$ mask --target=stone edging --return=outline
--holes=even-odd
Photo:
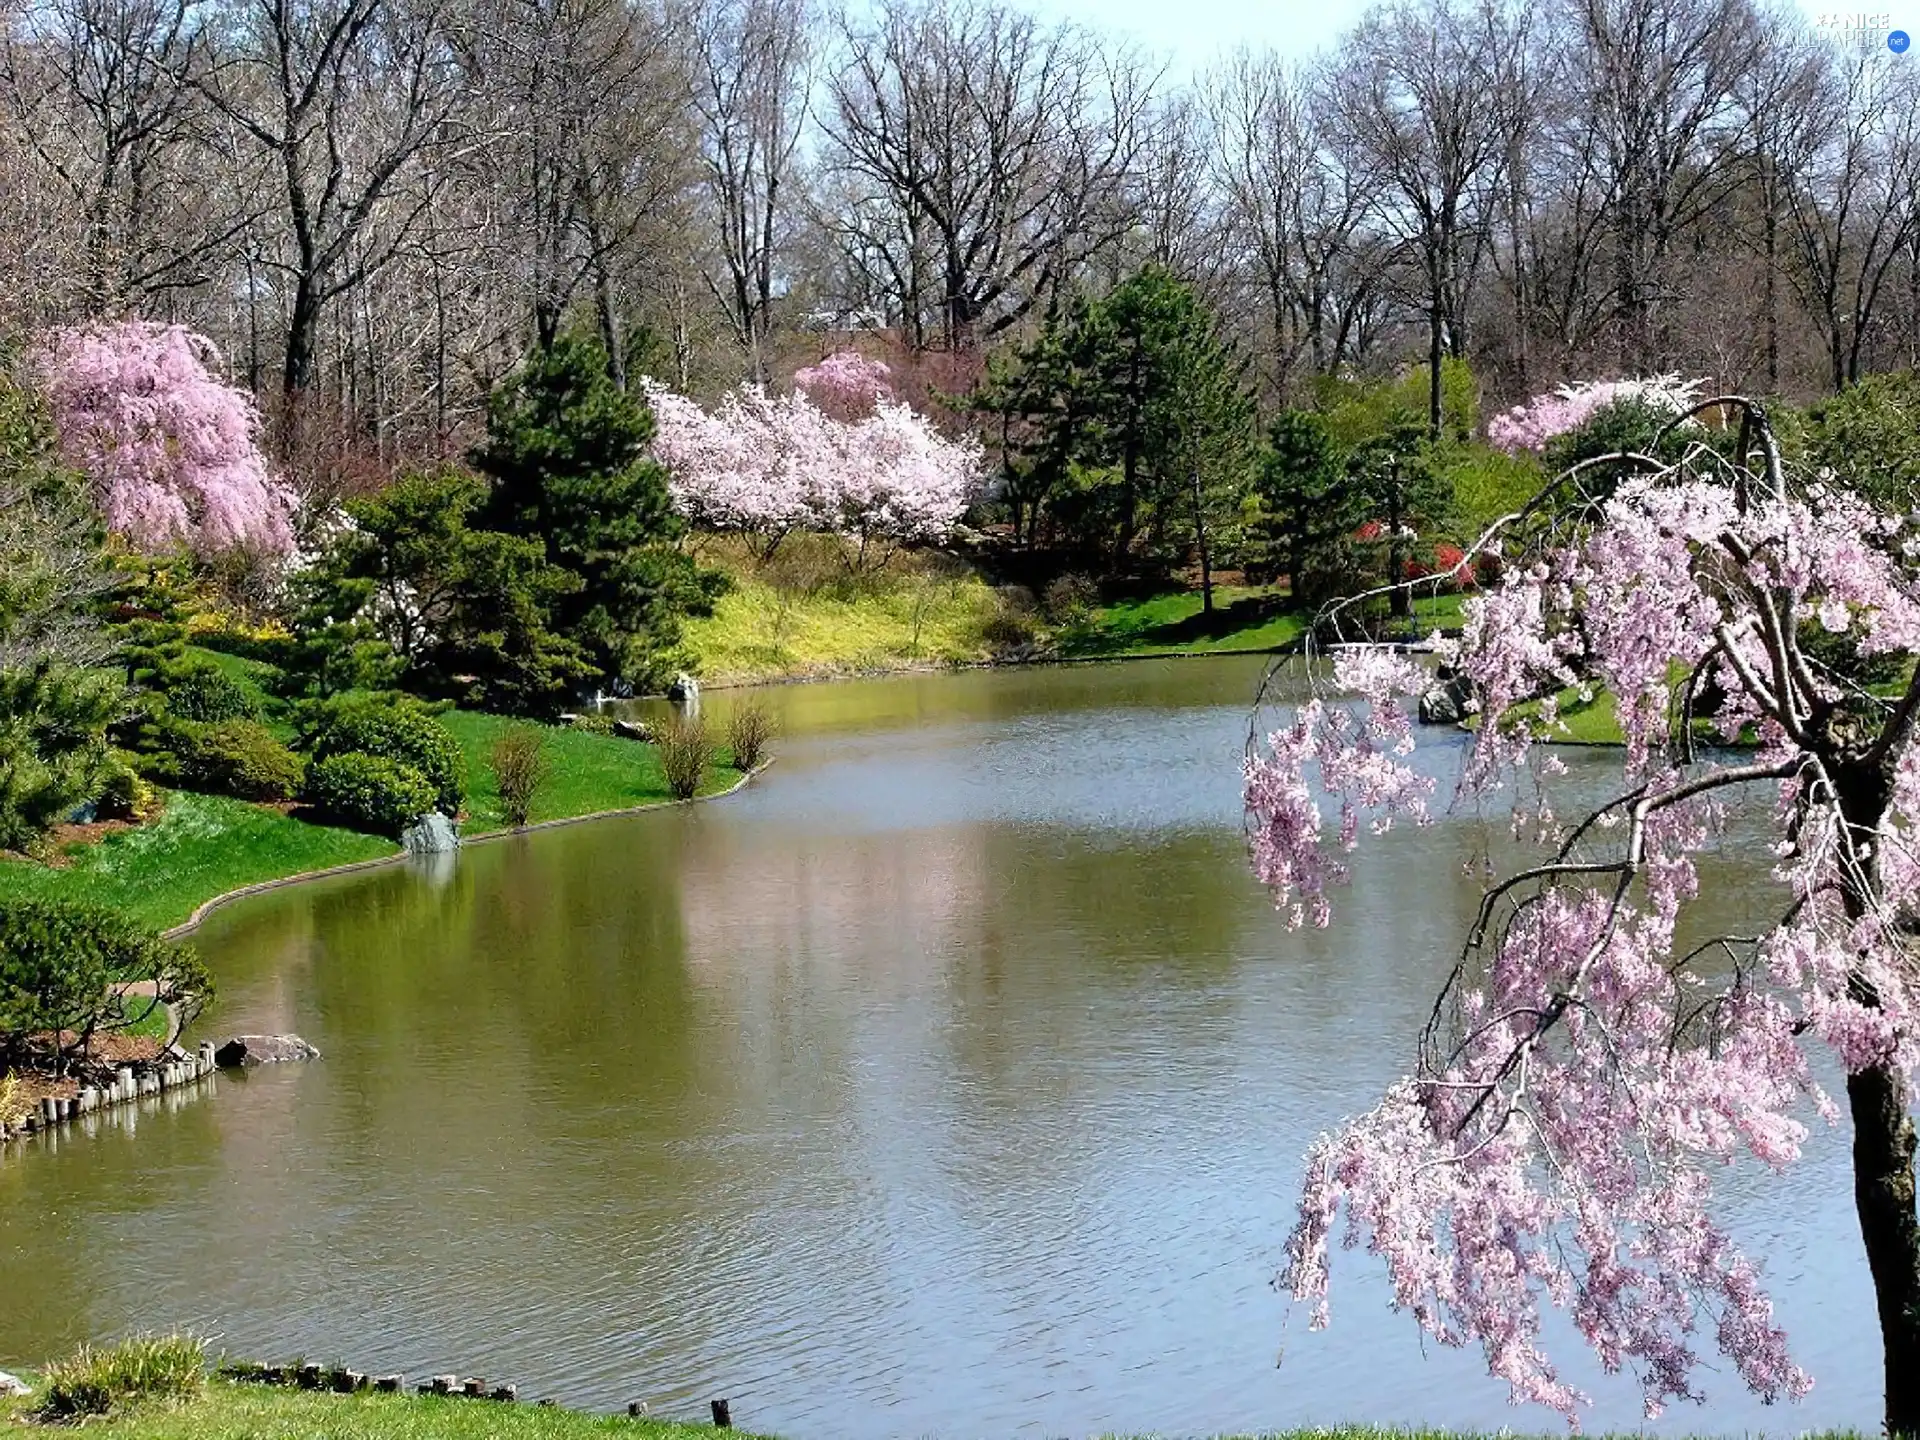
[[[172,940],[183,938],[199,927],[215,911],[237,901],[273,891],[328,878],[388,867],[409,859],[409,853],[403,849],[387,856],[314,870],[245,885],[210,898],[198,905],[187,920],[162,932],[162,938]],[[642,805],[558,818],[518,828],[504,828],[461,840],[461,848],[518,836],[606,819],[629,817],[673,806],[696,804],[731,796],[774,763],[770,757],[753,771],[746,772],[729,788],[683,801],[669,800],[650,802]]]
[[[15,1125],[0,1124],[0,1145],[36,1134],[46,1135],[90,1115],[166,1093],[192,1087],[211,1078],[216,1071],[215,1046],[207,1041],[191,1054],[174,1050],[153,1061],[118,1067],[114,1080],[104,1087],[85,1085],[75,1097],[41,1099],[37,1108]]]

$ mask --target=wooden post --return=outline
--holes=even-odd
[[[710,1405],[714,1427],[722,1429],[730,1429],[732,1425],[729,1399],[723,1399],[712,1400]]]

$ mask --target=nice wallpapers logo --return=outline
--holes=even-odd
[[[1823,12],[1816,17],[1818,27],[1843,39],[1853,41],[1884,35],[1887,47],[1893,54],[1904,54],[1909,48],[1911,41],[1907,31],[1893,26],[1891,13],[1887,12]]]

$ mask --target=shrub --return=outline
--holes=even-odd
[[[751,700],[736,706],[728,718],[728,740],[736,767],[745,772],[757,769],[764,759],[767,745],[775,733],[775,723],[771,713],[761,701]]]
[[[290,800],[300,789],[304,768],[302,760],[256,720],[233,719],[211,724],[175,724],[167,729],[167,738],[173,751],[176,779],[183,788],[259,801]]]
[[[48,659],[20,669],[0,669],[0,849],[28,851],[43,847],[47,832],[83,804],[99,795],[110,753],[105,730],[120,709],[124,686],[112,672],[77,669]]]
[[[186,1400],[199,1396],[205,1383],[205,1342],[182,1334],[164,1336],[138,1336],[102,1350],[83,1345],[73,1355],[48,1367],[43,1415],[56,1421],[109,1413],[117,1404],[136,1399]]]
[[[677,800],[689,800],[697,793],[713,757],[713,743],[703,718],[697,715],[675,715],[659,728],[656,742],[662,767],[670,789]]]
[[[993,650],[1002,652],[1022,649],[1034,643],[1037,633],[1031,592],[1020,586],[1003,586],[996,589],[996,612],[983,624],[982,637]]]
[[[205,662],[190,665],[167,680],[164,691],[168,713],[180,719],[206,723],[257,718],[258,707],[248,690],[217,666]]]
[[[314,761],[308,769],[302,798],[323,818],[358,830],[397,837],[412,821],[436,807],[435,787],[415,767],[387,757],[359,752],[345,752]]]
[[[1098,587],[1089,576],[1078,573],[1069,573],[1056,577],[1046,588],[1042,602],[1043,612],[1051,623],[1061,626],[1080,626],[1090,621],[1099,601]]]
[[[96,1031],[121,1029],[144,1019],[151,1006],[124,1005],[108,988],[118,982],[151,981],[160,1000],[197,1003],[205,1000],[211,983],[193,951],[157,937],[118,911],[69,901],[15,900],[0,906],[0,1059],[17,1060],[23,1056],[30,1038],[70,1031],[75,1038],[55,1055],[62,1067],[68,1052],[84,1047]]]
[[[518,725],[508,730],[497,739],[492,747],[491,760],[505,823],[515,828],[526,826],[530,817],[534,798],[548,773],[544,734],[534,726]]]
[[[315,761],[351,753],[381,757],[411,769],[431,786],[434,798],[420,810],[438,808],[449,816],[458,815],[466,792],[464,755],[456,738],[427,711],[416,705],[360,701],[326,707],[312,736],[311,749]]]
[[[587,733],[605,736],[614,735],[614,720],[612,716],[596,711],[574,715],[569,722],[569,728]]]
[[[102,773],[100,792],[96,798],[96,817],[109,820],[133,820],[146,815],[154,809],[155,797],[153,789],[136,771],[124,752],[115,752],[109,759]]]

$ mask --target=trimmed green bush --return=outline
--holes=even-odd
[[[465,759],[457,739],[429,713],[417,705],[359,702],[329,707],[312,733],[311,750],[315,762],[351,753],[385,758],[410,769],[430,785],[433,798],[421,810],[437,808],[449,816],[457,815],[466,797]]]
[[[103,772],[100,791],[95,801],[97,818],[107,820],[132,820],[144,812],[152,802],[153,792],[122,752],[114,752],[110,757]]]
[[[174,771],[182,788],[258,801],[285,801],[299,793],[304,771],[303,761],[256,720],[234,719],[211,724],[174,724],[168,728],[168,738],[175,757]]]
[[[108,990],[116,982],[153,981],[162,999],[191,996],[203,1001],[209,991],[209,979],[192,950],[163,940],[118,911],[69,901],[15,900],[0,906],[0,1061],[18,1061],[33,1037],[49,1037],[66,1030],[75,1037],[69,1050],[84,1045],[93,1033],[123,1028],[144,1019],[153,1006],[152,1000],[123,1001]]]
[[[302,797],[324,818],[355,829],[397,837],[408,824],[436,807],[436,788],[415,767],[387,757],[359,752],[346,752],[314,761],[308,768]]]
[[[191,1400],[202,1394],[205,1382],[205,1344],[196,1338],[176,1334],[167,1336],[140,1336],[100,1350],[83,1345],[73,1355],[49,1367],[43,1413],[46,1419],[67,1421],[110,1413],[116,1404],[137,1399]]]
[[[164,691],[168,713],[179,719],[204,723],[257,718],[258,708],[252,695],[241,684],[215,665],[202,662],[188,665],[167,679]]]

